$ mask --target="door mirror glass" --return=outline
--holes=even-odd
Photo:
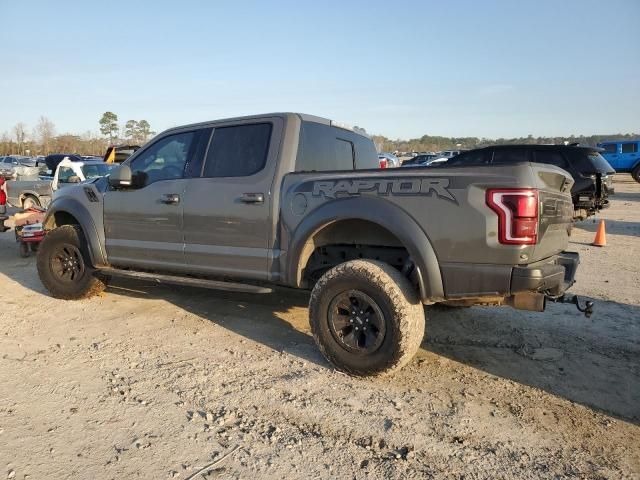
[[[128,165],[122,164],[111,171],[108,178],[110,186],[117,188],[131,188],[132,184],[132,173],[130,168]]]

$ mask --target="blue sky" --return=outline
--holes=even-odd
[[[198,121],[272,111],[300,111],[336,119],[395,139],[428,135],[495,137],[640,132],[640,0],[432,1],[239,1],[58,1],[0,0],[0,132],[9,130],[20,120],[32,128],[41,114],[51,118],[59,133],[97,131],[99,118],[106,109],[117,113],[122,124],[128,119],[147,119],[155,130]]]

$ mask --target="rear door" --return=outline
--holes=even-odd
[[[191,272],[214,276],[238,277],[252,279],[269,279],[268,260],[274,255],[272,242],[275,220],[272,214],[273,194],[280,190],[273,183],[277,167],[284,120],[278,117],[269,117],[261,119],[256,119],[217,124],[214,129],[200,177],[189,179],[184,196],[184,223],[185,259]]]
[[[183,208],[183,197],[191,166],[200,162],[209,138],[210,129],[198,129],[166,135],[156,140],[145,148],[128,163],[133,173],[133,185],[131,189],[107,191],[104,198],[104,217],[106,248],[109,261],[112,265],[172,271],[184,271]]]
[[[622,142],[620,148],[620,163],[623,169],[628,170],[632,170],[637,163],[640,159],[638,149],[638,142]],[[616,166],[612,164],[613,167],[616,168]]]
[[[612,167],[617,170],[618,169],[623,170],[622,159],[620,153],[620,145],[617,143],[604,143],[599,145],[605,150],[602,153],[603,157],[607,160]]]

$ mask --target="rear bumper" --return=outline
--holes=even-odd
[[[563,252],[539,262],[525,266],[519,266],[484,264],[441,264],[445,289],[445,303],[460,305],[493,304],[508,304],[515,308],[540,311],[544,310],[544,300],[560,298],[575,282],[575,276],[579,262],[579,254],[575,252]]]
[[[528,292],[534,292],[543,293],[547,296],[554,297],[559,297],[575,283],[575,276],[579,262],[579,254],[576,252],[564,252],[540,263],[531,265],[524,267],[515,267],[512,271],[510,293],[514,294]]]

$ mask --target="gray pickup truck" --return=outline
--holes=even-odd
[[[105,177],[60,191],[50,206],[44,224],[48,233],[39,249],[37,263],[40,279],[55,298],[82,299],[103,289],[111,277],[130,277],[244,292],[268,293],[274,285],[310,290],[310,322],[317,345],[334,366],[353,375],[374,375],[396,370],[408,362],[422,343],[425,321],[423,304],[444,303],[454,306],[503,305],[543,312],[546,298],[558,300],[573,283],[579,255],[565,251],[572,226],[571,175],[558,167],[532,163],[481,167],[380,169],[373,142],[366,136],[322,118],[294,113],[278,113],[193,124],[165,131]]]

